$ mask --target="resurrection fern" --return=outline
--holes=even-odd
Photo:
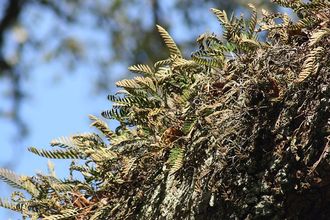
[[[170,172],[168,173],[172,174],[178,171],[183,165],[184,154],[184,150],[183,149],[179,147],[174,147],[176,148],[171,149],[169,159],[170,167],[171,165]]]
[[[39,156],[46,157],[44,158],[59,159],[82,159],[85,157],[78,151],[73,149],[69,150],[65,150],[61,149],[57,150],[38,150],[38,149],[34,147],[31,147],[27,150]]]
[[[180,58],[182,57],[181,52],[178,48],[176,44],[172,38],[166,30],[162,27],[158,25],[157,24],[157,28],[161,36],[164,40],[164,41],[170,52],[170,55],[176,56]]]
[[[302,69],[302,70],[298,76],[298,77],[297,81],[300,82],[304,80],[310,75],[312,75],[316,73],[318,69],[319,66],[318,59],[321,55],[324,50],[324,48],[320,47],[318,47],[314,49],[307,55],[306,59],[303,64]]]
[[[148,65],[142,64],[137,64],[139,65],[134,65],[128,68],[131,71],[135,73],[137,73],[141,74],[145,76],[153,76],[154,74],[154,70],[151,69]]]
[[[14,192],[11,199],[0,199],[0,206],[22,213],[24,217],[34,219],[195,219],[295,219],[303,216],[304,211],[294,205],[299,203],[304,192],[313,193],[313,189],[327,185],[327,169],[321,169],[328,163],[329,117],[329,84],[324,83],[329,77],[329,37],[330,11],[329,2],[320,0],[310,2],[282,0],[276,2],[283,6],[292,8],[298,15],[300,20],[294,23],[287,14],[271,13],[263,9],[260,17],[254,5],[248,5],[252,12],[250,18],[230,16],[223,10],[211,9],[224,29],[223,36],[206,33],[197,38],[198,50],[192,53],[190,58],[184,58],[174,40],[164,28],[156,26],[169,51],[169,57],[154,63],[153,67],[143,64],[132,65],[129,70],[140,75],[116,83],[119,91],[107,97],[113,107],[101,113],[104,118],[117,120],[119,124],[113,131],[106,122],[90,114],[91,125],[98,132],[80,134],[54,139],[50,144],[53,148],[49,150],[30,147],[29,151],[39,156],[54,159],[67,159],[71,161],[69,178],[59,179],[51,165],[49,174],[37,174],[32,177],[20,176],[6,169],[0,169],[0,179],[17,189],[25,191],[28,195],[18,191]],[[259,40],[259,32],[265,32],[266,41]],[[300,214],[292,214],[288,207]]]

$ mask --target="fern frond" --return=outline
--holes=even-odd
[[[162,27],[160,25],[156,25],[159,32],[164,41],[170,52],[170,55],[175,55],[181,58],[182,58],[182,55],[179,49],[174,41],[167,31]]]
[[[28,179],[28,177],[24,176],[20,176],[16,174],[12,171],[8,170],[9,169],[0,168],[0,179],[2,180],[11,186],[15,188],[24,190],[31,194],[32,195],[38,195],[39,191],[36,188]]]
[[[219,58],[200,57],[196,56],[192,56],[192,60],[201,65],[203,65],[211,67],[222,67],[224,62],[224,60]]]
[[[85,156],[80,152],[74,149],[64,150],[60,149],[54,150],[46,150],[42,149],[40,150],[34,147],[31,147],[27,150],[39,156],[52,159],[85,159]]]
[[[151,79],[153,78],[147,77],[137,77],[135,78],[136,82],[137,82],[141,85],[144,85],[150,89],[154,92],[157,92],[157,87],[153,80]]]
[[[139,85],[135,79],[126,79],[116,82],[116,86],[128,89],[141,89],[141,85]]]
[[[109,149],[106,149],[102,148],[95,151],[93,152],[90,157],[97,163],[97,162],[101,162],[108,161],[113,159],[118,158],[118,154],[113,151]]]
[[[120,120],[127,116],[127,112],[123,109],[111,109],[109,110],[104,111],[100,114],[105,118],[110,119],[115,119],[119,121],[122,121]]]
[[[98,149],[106,147],[106,146],[102,139],[97,134],[93,133],[85,133],[81,134],[72,136],[72,139],[75,144],[76,147],[82,150],[86,153],[88,152],[88,150],[94,149]]]
[[[71,137],[61,137],[59,138],[53,139],[50,143],[51,146],[54,147],[69,148],[73,148],[75,147],[73,142],[72,141]]]
[[[42,219],[49,220],[58,220],[71,219],[71,218],[76,216],[80,214],[78,210],[76,209],[68,209],[66,210],[62,210],[63,214],[52,215],[50,216],[46,216]]]
[[[253,11],[252,12],[249,22],[248,27],[247,33],[248,31],[248,35],[250,38],[255,34],[255,30],[257,23],[257,12],[256,7],[252,4],[248,4],[249,8]]]
[[[172,58],[167,58],[169,59],[161,60],[157,61],[154,65],[154,68],[157,69],[161,67],[168,66],[172,64],[174,59]]]
[[[48,181],[50,185],[50,186],[56,193],[63,192],[69,192],[73,190],[75,186],[74,184],[61,181],[56,178],[51,177],[53,176],[49,176],[47,177],[51,180]]]
[[[297,82],[301,82],[305,80],[309,75],[312,75],[316,73],[318,69],[319,65],[319,64],[317,61],[317,60],[320,56],[320,54],[325,50],[321,47],[317,47],[310,52],[310,54],[308,54],[306,59],[303,64],[302,69],[298,76],[297,81]]]
[[[2,168],[0,168],[0,179],[2,180],[11,186],[15,188],[22,189],[22,184],[21,177],[16,174],[12,171]]]
[[[226,12],[224,11],[219,10],[214,8],[211,8],[211,11],[215,14],[217,18],[221,23],[222,24],[225,26],[229,23],[228,17]]]
[[[136,158],[126,158],[125,156],[124,160],[124,164],[122,174],[123,172],[123,176],[127,176],[132,168],[134,167],[134,164],[136,160]]]
[[[154,70],[151,69],[148,65],[142,64],[138,64],[136,65],[130,66],[128,69],[133,72],[136,73],[142,74],[147,76],[151,76],[154,75]]]
[[[105,122],[101,120],[95,116],[93,115],[89,115],[90,120],[92,120],[91,126],[95,127],[100,131],[106,136],[109,141],[113,135],[113,133]]]
[[[197,119],[193,117],[193,118],[186,119],[183,125],[183,126],[182,130],[184,134],[188,134],[195,125],[197,121]]]
[[[179,170],[183,165],[184,149],[183,149],[179,147],[174,147],[176,148],[172,148],[170,152],[169,160],[171,168],[170,169],[170,174],[173,174]]]
[[[278,4],[283,7],[291,8],[291,9],[295,10],[299,9],[302,4],[300,0],[271,0],[275,3]]]
[[[296,23],[289,26],[290,31],[291,30],[300,30],[304,28],[307,28],[313,26],[315,22],[315,18],[313,17],[306,17],[301,19]]]
[[[314,45],[320,41],[323,40],[321,39],[329,35],[330,35],[330,29],[328,28],[324,28],[319,30],[318,30],[313,33],[312,34],[310,39],[309,46],[313,46]]]
[[[8,199],[4,199],[0,198],[0,207],[1,207],[12,210],[18,212],[22,212],[22,205],[18,203],[11,202],[10,203]]]
[[[260,42],[257,42],[259,41],[252,39],[250,39],[246,38],[243,34],[241,41],[242,44],[246,44],[253,47],[259,47],[261,46]]]

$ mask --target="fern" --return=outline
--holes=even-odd
[[[247,29],[248,34],[248,37],[251,38],[255,35],[255,31],[257,24],[257,11],[254,5],[252,4],[248,4],[249,8],[253,11],[252,12],[248,25],[248,31]]]
[[[90,120],[92,120],[93,121],[91,125],[92,126],[96,128],[100,131],[106,136],[109,141],[113,135],[113,133],[110,129],[106,123],[99,119],[95,116],[91,115],[89,115]]]
[[[64,214],[59,214],[47,216],[46,216],[42,219],[49,220],[60,220],[67,219],[73,217],[79,216],[80,213],[79,210],[75,209],[67,209],[62,211],[63,213]]]
[[[124,158],[124,163],[123,170],[122,172],[123,176],[127,176],[129,173],[134,167],[135,163],[137,159],[135,158]]]
[[[127,117],[127,111],[126,111],[123,109],[112,109],[110,110],[104,111],[100,114],[104,117],[110,119],[115,119],[119,121],[121,121],[126,115]]]
[[[318,69],[319,66],[318,59],[321,55],[324,50],[322,47],[318,47],[314,49],[308,54],[306,59],[303,64],[302,69],[298,76],[297,81],[300,82],[304,81],[307,77],[316,73]]]
[[[188,189],[183,197],[187,199],[195,186],[195,193],[210,193],[219,195],[219,200],[224,199],[229,206],[240,207],[246,213],[252,211],[251,207],[245,208],[246,200],[240,195],[228,191],[237,187],[236,180],[242,180],[241,185],[251,176],[244,171],[254,167],[248,157],[254,158],[254,142],[249,139],[250,135],[259,137],[258,122],[265,126],[263,115],[280,100],[284,106],[290,98],[287,92],[304,85],[298,83],[306,80],[317,72],[329,43],[326,38],[329,34],[327,11],[322,9],[324,2],[314,1],[310,4],[294,1],[278,0],[283,5],[291,6],[301,14],[301,20],[294,24],[287,15],[262,11],[262,17],[258,20],[257,11],[253,5],[249,5],[252,12],[250,19],[245,20],[241,17],[227,16],[226,12],[216,9],[211,9],[224,28],[223,36],[208,33],[200,35],[197,41],[199,49],[191,54],[191,58],[183,58],[180,50],[166,30],[159,26],[157,27],[170,52],[170,57],[154,63],[153,67],[143,64],[132,65],[129,70],[140,75],[134,78],[121,80],[115,84],[121,89],[107,98],[112,102],[112,108],[101,113],[104,118],[117,120],[119,124],[113,132],[107,124],[96,116],[90,115],[91,125],[105,136],[107,140],[94,133],[78,134],[53,140],[50,145],[56,149],[48,150],[31,147],[29,151],[40,156],[53,159],[71,159],[70,176],[63,180],[58,179],[52,166],[48,175],[38,174],[33,177],[19,176],[5,169],[0,169],[0,179],[18,189],[27,191],[30,195],[29,200],[17,191],[11,202],[0,200],[0,206],[21,212],[25,216],[36,219],[40,218],[51,219],[127,219],[144,217],[144,213],[140,213],[139,208],[144,208],[146,199],[158,199],[159,187],[166,187],[160,191],[168,190],[167,174],[176,174],[170,177],[176,187],[185,183],[187,176],[193,175],[191,187],[183,186]],[[298,46],[290,41],[301,33],[310,36],[309,42],[304,41]],[[293,63],[289,63],[293,57],[299,56],[291,51],[309,52],[301,66],[296,58]],[[266,30],[268,38],[266,43],[260,42],[256,32]],[[282,112],[275,123],[276,133],[281,127],[282,115],[291,113]],[[297,79],[291,67],[302,66]],[[289,154],[295,154],[293,145],[285,143],[282,148],[290,145]],[[303,163],[311,164],[309,158],[303,158]],[[300,133],[300,128],[310,129],[301,126],[292,133]],[[233,216],[243,216],[232,209]],[[275,59],[284,59],[289,61],[282,63]],[[202,202],[197,195],[195,203]],[[245,179],[239,179],[242,172]],[[214,198],[208,203],[214,205]],[[275,111],[270,117],[277,116]],[[186,172],[178,172],[184,168]],[[218,184],[220,178],[223,183]]]
[[[313,33],[312,34],[310,38],[309,46],[313,46],[323,39],[325,37],[330,35],[330,30],[329,28],[326,28],[318,30]]]
[[[147,65],[141,64],[137,64],[139,65],[134,65],[129,67],[128,69],[133,72],[136,73],[142,74],[146,76],[153,76],[154,74],[154,70],[153,70]]]
[[[57,138],[51,141],[50,144],[53,147],[70,148],[74,148],[74,143],[72,141],[71,137],[59,137],[61,138]]]
[[[1,207],[12,210],[18,212],[20,212],[21,214],[22,210],[22,205],[18,203],[12,202],[7,201],[9,200],[3,199],[0,198],[0,207]]]
[[[174,147],[176,148],[171,149],[169,158],[169,162],[171,167],[170,170],[170,174],[173,174],[179,170],[183,165],[184,151],[183,149],[179,147]]]
[[[158,25],[157,24],[157,28],[160,34],[164,41],[170,52],[170,55],[175,55],[181,58],[182,57],[181,53],[179,49],[172,38],[169,34],[165,29]]]
[[[82,154],[82,153],[74,149],[64,150],[46,150],[42,149],[40,150],[34,147],[31,147],[27,150],[39,156],[48,158],[53,159],[84,159],[87,157],[83,155]]]
[[[31,194],[32,195],[38,195],[39,193],[39,192],[36,188],[29,180],[30,179],[24,176],[19,176],[17,175],[12,171],[2,168],[0,168],[0,179],[2,180],[11,186],[15,188],[24,190]]]
[[[127,89],[139,89],[143,88],[136,80],[132,79],[126,79],[119,81],[115,84],[119,87],[121,87]]]

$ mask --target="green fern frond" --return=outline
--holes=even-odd
[[[179,170],[183,165],[184,151],[185,150],[180,147],[174,147],[176,148],[172,148],[170,152],[169,161],[171,167],[170,170],[170,174],[173,174]]]
[[[109,141],[113,135],[113,133],[105,122],[101,120],[95,116],[93,115],[89,115],[90,120],[92,120],[91,126],[95,127],[96,128],[106,136]]]
[[[197,121],[198,120],[194,117],[190,118],[189,118],[185,120],[183,125],[182,130],[185,135],[188,134],[195,125]]]
[[[170,55],[175,55],[181,58],[182,56],[182,55],[179,49],[174,41],[167,31],[162,27],[160,25],[156,25],[159,32],[164,41],[170,52]]]
[[[262,47],[261,46],[260,42],[254,39],[250,39],[246,37],[244,36],[246,35],[242,35],[241,44],[256,48]]]
[[[52,159],[85,159],[86,157],[80,152],[75,149],[63,150],[65,149],[50,150],[46,150],[42,149],[40,150],[34,147],[31,147],[27,150],[39,156]]]
[[[146,76],[150,76],[154,75],[154,70],[151,69],[148,65],[142,64],[138,64],[136,65],[130,66],[128,69],[133,72],[136,73],[142,74]]]
[[[127,116],[127,111],[126,111],[123,109],[111,109],[109,110],[104,111],[100,114],[105,118],[110,119],[115,119],[119,121],[122,121],[123,118]]]

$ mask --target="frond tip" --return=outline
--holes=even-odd
[[[159,32],[164,41],[170,52],[170,55],[175,55],[179,57],[180,58],[182,58],[182,55],[179,49],[174,41],[167,31],[162,27],[160,25],[156,25]]]

